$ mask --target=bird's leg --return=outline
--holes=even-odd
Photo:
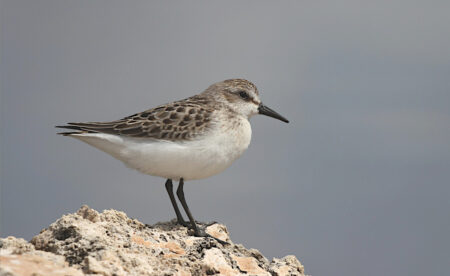
[[[198,227],[192,215],[186,202],[183,189],[184,185],[184,181],[183,178],[180,178],[179,185],[177,189],[177,195],[190,221],[192,229],[194,230],[194,235],[198,237],[208,237],[212,238],[216,240],[220,243],[223,244],[228,244],[227,242],[223,241],[212,236],[206,233],[204,228],[202,228]]]
[[[171,202],[176,214],[178,224],[182,225],[186,227],[189,225],[187,222],[185,222],[177,205],[173,191],[173,184],[171,179],[167,179],[165,186],[170,198]]]
[[[184,185],[184,181],[183,178],[180,178],[179,185],[177,189],[177,195],[188,217],[190,221],[192,229],[194,229],[195,235],[199,234],[199,230],[186,202],[183,189]]]

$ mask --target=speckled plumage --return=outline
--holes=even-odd
[[[191,140],[205,133],[211,126],[213,112],[227,107],[221,101],[217,101],[217,95],[218,90],[224,91],[223,96],[226,101],[233,103],[239,99],[233,94],[236,90],[248,91],[253,90],[257,96],[258,92],[255,85],[246,80],[240,79],[230,79],[211,86],[201,94],[190,97],[186,99],[155,107],[142,112],[131,115],[119,120],[107,122],[68,123],[68,125],[58,127],[77,130],[83,133],[104,133],[123,136],[147,138],[158,139],[172,141],[186,141]],[[230,113],[228,117],[232,120],[236,113],[229,109]],[[67,135],[76,134],[73,132],[66,132],[60,134]]]
[[[214,110],[212,106],[203,104],[207,102],[206,98],[199,96],[195,96],[187,99],[156,107],[112,122],[69,123],[69,128],[92,133],[105,133],[124,136],[135,137],[159,139],[171,141],[179,141],[192,139],[203,133],[210,127],[211,119],[211,115]]]

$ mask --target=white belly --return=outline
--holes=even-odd
[[[220,173],[232,164],[248,147],[251,137],[251,128],[248,120],[242,120],[236,125],[240,126],[232,129],[223,127],[218,127],[207,136],[197,140],[184,142],[157,141],[151,139],[126,137],[107,134],[91,133],[71,135],[72,137],[77,138],[105,152],[122,161],[127,166],[146,174],[177,180],[181,178],[186,180],[201,179]]]

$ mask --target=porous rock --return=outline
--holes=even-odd
[[[63,256],[53,254],[45,251],[35,250],[34,246],[23,239],[19,239],[14,237],[8,237],[0,240],[0,276],[31,275],[66,276],[80,276],[84,274],[77,268],[70,267]]]
[[[207,227],[207,233],[228,243],[223,244],[212,238],[201,238],[192,236],[187,228],[179,225],[174,221],[158,223],[150,226],[128,217],[125,213],[114,210],[106,210],[101,213],[83,205],[76,213],[65,215],[45,229],[28,243],[24,240],[11,237],[0,239],[0,276],[7,275],[89,275],[93,274],[108,275],[176,275],[180,276],[199,275],[304,275],[304,268],[294,255],[268,261],[257,249],[247,249],[241,245],[232,243],[227,228],[223,225],[217,223]]]

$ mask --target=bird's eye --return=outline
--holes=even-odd
[[[239,94],[240,97],[245,100],[249,99],[249,97],[248,93],[244,91],[240,91]]]

